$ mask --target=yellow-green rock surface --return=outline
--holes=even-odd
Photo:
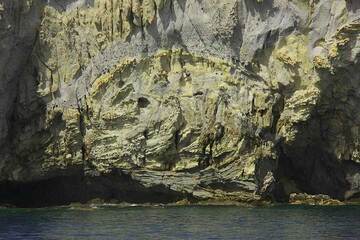
[[[360,4],[356,1],[334,0],[307,1],[297,0],[211,0],[207,1],[183,0],[0,0],[0,191],[7,193],[0,196],[0,201],[26,205],[28,195],[24,194],[24,201],[14,200],[13,193],[20,190],[36,195],[31,186],[36,185],[48,190],[45,197],[38,196],[45,204],[60,204],[97,198],[129,202],[226,201],[253,202],[268,201],[287,201],[291,193],[325,194],[340,200],[355,198],[360,194],[360,143],[359,130],[360,118],[359,103]]]

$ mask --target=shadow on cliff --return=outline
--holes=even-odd
[[[0,184],[0,205],[22,207],[41,207],[67,205],[71,203],[85,203],[95,199],[100,199],[105,202],[119,203],[123,202],[144,204],[142,203],[169,203],[178,201],[189,197],[185,194],[176,192],[171,190],[163,185],[158,185],[153,187],[147,188],[135,181],[130,176],[115,170],[112,173],[104,176],[90,177],[83,177],[81,174],[69,176],[60,176],[44,180],[24,183],[18,182],[4,182]]]
[[[347,192],[351,190],[353,183],[349,181],[348,173],[355,172],[359,173],[360,165],[351,159],[351,154],[336,154],[335,146],[339,147],[339,139],[346,139],[342,146],[350,152],[356,137],[351,134],[351,129],[354,125],[354,115],[360,102],[360,99],[352,94],[352,90],[353,83],[359,81],[358,77],[348,72],[356,72],[357,66],[349,66],[346,68],[338,68],[337,73],[333,75],[324,70],[319,70],[319,74],[321,78],[319,86],[321,93],[319,101],[311,114],[311,118],[307,121],[297,126],[298,133],[295,140],[290,146],[283,143],[279,144],[279,169],[280,179],[282,179],[283,186],[287,185],[291,182],[295,183],[296,187],[290,190],[294,192],[305,192],[311,194],[326,194],[337,199],[344,200],[348,199]],[[339,99],[333,96],[339,84],[342,86],[350,86],[344,94],[349,98],[348,102],[344,103]],[[357,77],[357,81],[353,79]]]
[[[360,8],[360,2],[357,0],[347,0],[346,3],[347,8],[349,12],[357,13],[355,12],[358,11]]]

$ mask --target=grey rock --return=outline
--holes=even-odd
[[[167,0],[69,0],[65,1],[17,0],[0,0],[0,189],[7,194],[0,195],[0,202],[15,202],[13,193],[21,189],[30,194],[23,196],[24,201],[36,193],[29,190],[33,184],[44,187],[64,183],[64,194],[55,202],[47,202],[56,192],[56,188],[49,188],[48,196],[41,199],[49,205],[99,198],[138,202],[140,197],[148,201],[169,202],[186,198],[192,201],[206,200],[251,202],[266,201],[286,201],[293,192],[323,194],[342,200],[354,198],[360,193],[358,181],[360,157],[359,132],[360,115],[357,107],[360,103],[358,66],[359,62],[360,4],[355,1],[336,0],[304,1],[271,0],[267,1],[244,0],[206,1]],[[83,185],[84,192],[70,195]]]

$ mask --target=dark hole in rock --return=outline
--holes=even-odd
[[[194,93],[193,96],[200,96],[204,94],[202,91],[198,91]]]
[[[147,129],[145,129],[143,133],[144,138],[147,140],[149,137],[149,130]]]
[[[147,98],[141,97],[138,99],[138,107],[141,108],[146,108],[150,103],[150,102]]]
[[[180,132],[180,130],[177,130],[174,135],[174,141],[176,149],[178,149],[179,146],[178,146],[180,142],[181,137]]]
[[[140,204],[149,202],[154,203],[167,203],[176,202],[183,199],[188,198],[187,194],[174,191],[163,185],[155,185],[151,187],[146,187],[134,180],[128,175],[119,171],[115,171],[111,174],[94,177],[83,176],[80,172],[78,174],[70,176],[61,176],[43,180],[31,182],[0,182],[0,206],[33,207],[42,207],[66,205],[73,203],[87,203],[94,199],[99,199],[105,202],[121,202],[136,203]]]

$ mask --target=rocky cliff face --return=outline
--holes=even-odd
[[[326,194],[341,200],[358,198],[360,193],[360,110],[360,76],[357,72],[360,66],[360,2],[353,0],[101,0],[0,0],[0,202],[22,205],[48,205],[89,200],[93,198],[133,202],[173,202],[184,199],[195,201],[203,200],[253,202],[265,200],[286,201],[291,193]]]

